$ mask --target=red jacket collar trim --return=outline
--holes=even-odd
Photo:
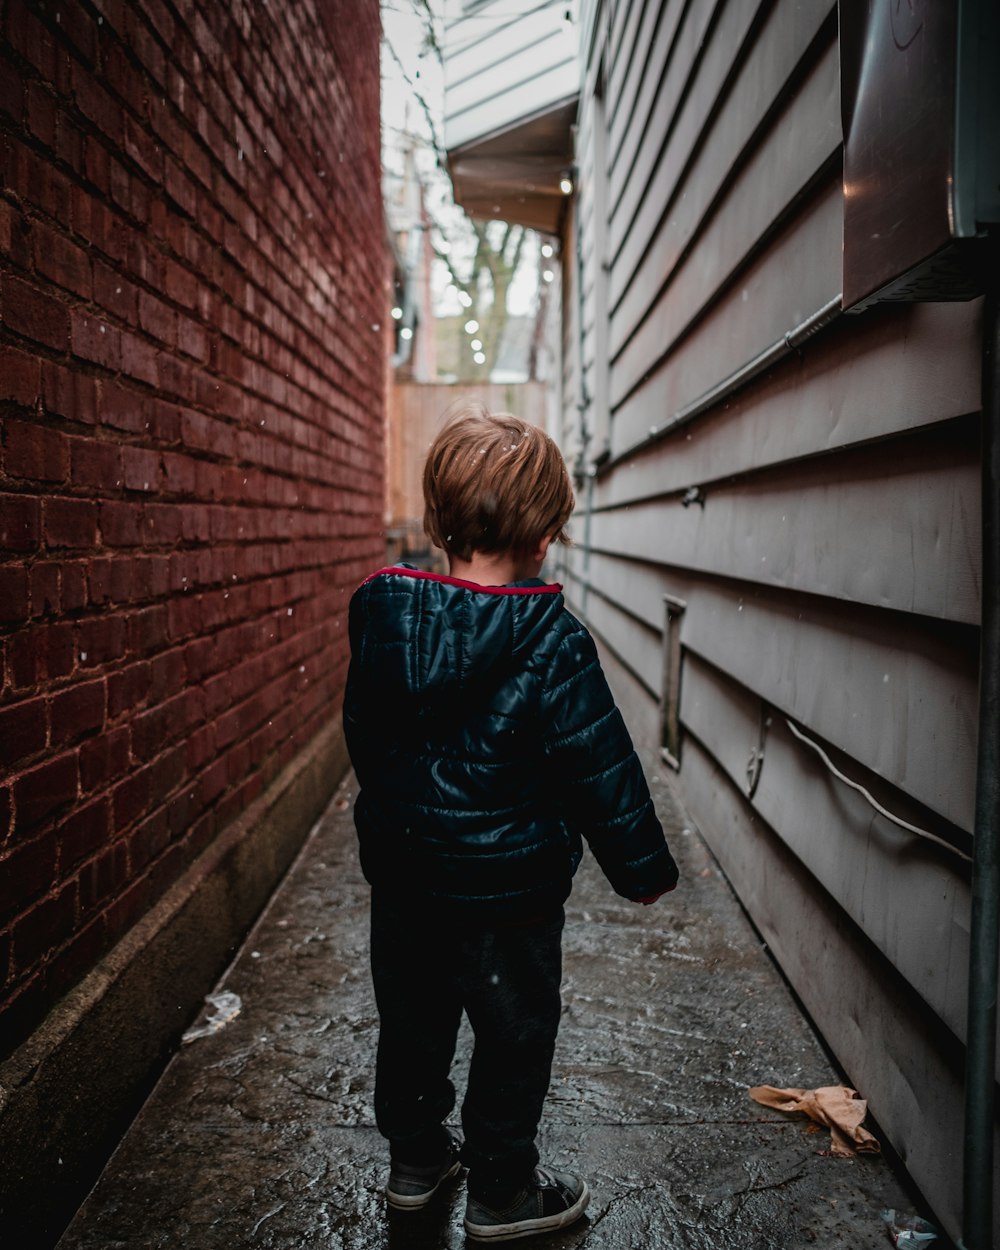
[[[398,566],[389,566],[372,573],[361,585],[366,585],[374,579],[384,575],[408,576],[417,579],[430,580],[461,588],[489,594],[510,595],[553,594],[562,592],[562,585],[558,583],[543,584],[535,587],[501,586],[487,586],[441,574]]]

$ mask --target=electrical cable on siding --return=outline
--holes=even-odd
[[[838,769],[820,745],[796,727],[791,720],[785,718],[785,722],[793,735],[814,750],[820,757],[828,769],[843,783],[860,793],[878,813],[894,824],[920,837],[933,842],[952,852],[968,862],[972,862],[972,857],[944,839],[895,815],[880,804],[866,788],[848,777]]]

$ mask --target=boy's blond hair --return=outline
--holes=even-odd
[[[432,444],[424,467],[423,484],[425,506],[424,527],[431,540],[450,555],[469,561],[475,552],[523,554],[532,553],[546,536],[568,544],[564,528],[574,508],[574,493],[560,449],[544,431],[509,413],[490,413],[483,404],[469,402],[454,406],[446,423]]]

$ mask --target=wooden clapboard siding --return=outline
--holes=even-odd
[[[575,95],[580,84],[576,40],[564,21],[567,5],[549,0],[536,4],[491,0],[445,24],[445,61],[447,80],[445,123],[445,145],[449,152],[504,130]]]
[[[981,542],[979,438],[981,303],[876,307],[859,316],[836,315],[841,284],[843,203],[836,5],[830,0],[651,0],[609,5],[591,0],[577,143],[579,249],[565,268],[564,436],[574,452],[603,419],[610,430],[610,458],[584,480],[560,579],[622,673],[642,731],[655,733],[663,688],[665,595],[682,600],[679,785],[696,820],[815,1020],[951,1233],[958,1229],[962,1102],[955,1100],[964,1024],[970,874],[964,858],[895,825],[834,775],[788,725],[811,738],[890,812],[968,852],[974,820]],[[793,352],[785,337],[823,312],[815,333]],[[757,788],[748,793],[748,765],[765,734]],[[734,375],[745,379],[719,402],[699,404]],[[609,369],[605,410],[593,398],[600,365]],[[745,372],[756,357],[773,351],[766,373]],[[594,100],[601,57],[605,96]]]
[[[704,503],[685,507],[655,499],[594,513],[590,539],[596,548],[640,559],[669,561],[703,572],[952,620],[978,623],[980,549],[978,448],[968,437],[976,428],[967,418],[940,428],[918,431],[907,438],[871,444],[819,458],[780,465],[706,488]]]
[[[637,355],[634,340],[643,333],[634,329],[640,322],[656,324],[661,332],[654,343],[638,344],[640,364],[646,367],[666,352],[701,311],[733,277],[814,181],[816,174],[839,150],[839,127],[835,123],[839,94],[836,46],[830,45],[733,181],[727,196],[707,221],[694,194],[685,197],[661,224],[654,240],[647,244],[645,237],[633,238],[614,269],[611,356]],[[642,245],[643,253],[635,274],[619,277]],[[795,117],[795,135],[791,141],[782,122]],[[659,292],[651,317],[646,308],[650,291]],[[703,236],[692,251],[691,242],[698,232]],[[622,360],[621,370],[628,375],[630,366]]]
[[[763,740],[765,764],[752,806],[772,828],[781,828],[783,842],[960,1039],[966,1032],[964,978],[967,967],[970,895],[967,866],[954,853],[926,840],[919,841],[875,811],[862,796],[832,776],[816,755],[792,735],[784,718],[769,709],[770,721]],[[746,689],[694,655],[685,662],[683,700],[686,729],[713,758],[736,791],[745,791],[750,746],[759,742],[761,704]]]
[[[739,883],[740,894],[764,939],[857,1089],[862,1091],[883,1135],[892,1143],[940,1222],[955,1235],[961,1224],[961,1178],[963,1143],[962,1049],[952,1033],[890,963],[878,954],[867,935],[855,925],[729,782],[709,753],[694,739],[684,754],[689,790],[698,796],[695,815],[700,828],[713,830],[713,848],[730,880]]]
[[[921,304],[870,309],[863,319],[845,318],[807,346],[801,356],[791,355],[768,375],[681,431],[666,450],[657,446],[632,458],[620,471],[597,480],[594,506],[609,507],[679,492],[694,484],[707,484],[757,470],[896,435],[976,411],[979,405],[979,325],[981,302],[963,304]],[[633,426],[644,432],[660,415],[660,408],[639,404],[640,392],[628,406]]]

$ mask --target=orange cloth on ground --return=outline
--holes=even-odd
[[[802,1113],[831,1130],[831,1154],[848,1158],[859,1152],[877,1153],[881,1150],[878,1140],[861,1125],[867,1113],[867,1101],[859,1096],[857,1091],[845,1086],[822,1087],[812,1090],[761,1086],[748,1089],[750,1096],[760,1104],[785,1113]]]

